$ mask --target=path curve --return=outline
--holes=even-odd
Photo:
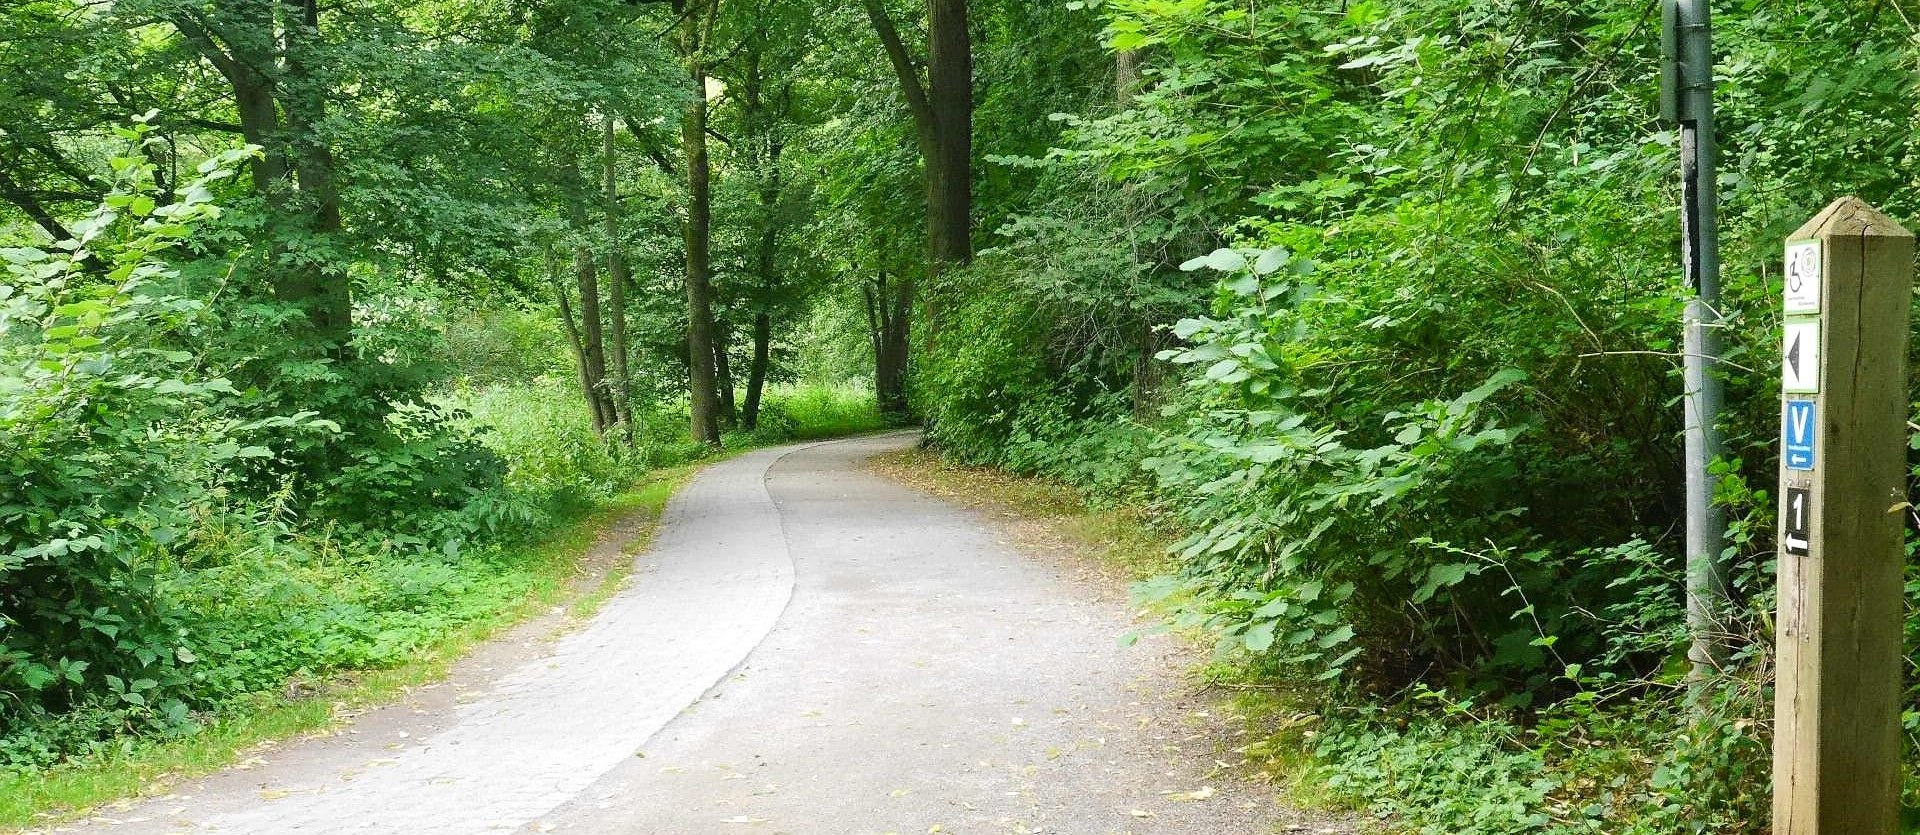
[[[468,833],[513,830],[562,804],[623,760],[739,664],[772,628],[791,596],[794,571],[777,510],[765,488],[765,472],[779,458],[804,446],[753,451],[703,470],[667,504],[654,548],[639,560],[632,580],[584,628],[562,638],[545,654],[500,677],[487,691],[456,707],[450,725],[396,750],[377,749],[363,757],[366,768],[318,771],[299,761],[312,752],[294,751],[256,778],[257,792],[196,794],[188,806],[171,815],[150,809],[101,821],[115,832],[332,833]]]
[[[1270,792],[1219,772],[1224,723],[1185,694],[1186,650],[1162,635],[1125,649],[1117,639],[1136,625],[1123,599],[1087,580],[1077,557],[1046,557],[1010,545],[996,522],[867,472],[866,458],[916,443],[915,434],[894,434],[751,453],[704,470],[669,506],[659,540],[630,583],[588,626],[494,680],[459,707],[414,709],[432,730],[411,736],[398,725],[362,722],[344,735],[288,746],[247,772],[230,772],[78,828],[87,833],[394,833],[444,835],[509,831],[673,835],[884,835],[891,833],[1102,835],[1257,835],[1290,821],[1288,832],[1345,832],[1278,809]]]

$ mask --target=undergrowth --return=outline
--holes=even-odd
[[[705,447],[682,442],[684,417],[660,419],[635,447],[606,443],[594,434],[573,394],[545,380],[448,394],[442,400],[508,465],[502,488],[469,508],[488,520],[477,540],[431,547],[399,537],[361,538],[361,531],[310,528],[235,512],[207,515],[188,539],[194,547],[156,571],[156,592],[192,627],[191,690],[195,709],[166,714],[155,705],[101,699],[0,732],[0,826],[22,826],[224,765],[253,743],[325,727],[342,705],[378,703],[406,686],[434,679],[471,645],[564,596],[580,557],[599,530],[620,514],[656,514],[693,464],[713,456]],[[884,426],[866,391],[812,388],[771,392],[760,432],[729,436],[730,449],[860,432]],[[586,614],[616,591],[618,570],[608,581],[577,595],[575,614]]]

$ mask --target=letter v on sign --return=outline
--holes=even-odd
[[[1782,391],[1789,393],[1817,393],[1819,389],[1819,352],[1820,348],[1819,319],[1787,320],[1784,330],[1782,374]]]
[[[1784,458],[1786,467],[1791,470],[1812,470],[1815,464],[1816,436],[1816,404],[1813,400],[1790,399],[1785,402],[1784,429]]]

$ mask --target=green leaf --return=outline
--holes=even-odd
[[[43,689],[60,677],[57,673],[41,664],[29,663],[19,670],[18,675],[21,680],[29,689],[37,691]]]
[[[1285,266],[1291,257],[1290,252],[1284,247],[1277,246],[1263,251],[1255,262],[1253,270],[1256,274],[1265,275],[1275,272]]]
[[[1430,569],[1424,584],[1413,593],[1412,600],[1417,603],[1424,602],[1432,598],[1440,589],[1452,587],[1464,581],[1467,576],[1476,572],[1476,566],[1465,563],[1450,563],[1434,566]]]
[[[1355,635],[1355,631],[1352,626],[1343,624],[1334,630],[1320,637],[1317,641],[1318,646],[1324,649],[1328,649],[1351,640]]]
[[[1245,256],[1230,248],[1221,248],[1204,257],[1204,264],[1208,267],[1217,271],[1226,272],[1233,272],[1238,271],[1246,267],[1248,262]]]
[[[1275,641],[1275,634],[1278,623],[1277,619],[1258,622],[1248,628],[1242,637],[1242,642],[1246,649],[1252,652],[1261,653],[1271,649]]]

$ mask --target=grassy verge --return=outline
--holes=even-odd
[[[486,428],[489,446],[511,464],[510,493],[532,500],[525,528],[553,531],[526,544],[485,551],[481,562],[436,563],[432,558],[401,566],[353,553],[344,558],[331,551],[257,563],[268,578],[298,577],[303,595],[285,610],[263,605],[257,612],[301,611],[348,600],[383,622],[344,634],[363,645],[400,647],[369,661],[328,661],[300,666],[300,672],[275,689],[238,696],[174,734],[149,736],[124,728],[106,744],[51,766],[0,770],[0,831],[58,822],[113,800],[152,793],[232,764],[263,743],[326,730],[356,709],[392,701],[409,689],[444,678],[456,660],[501,631],[561,605],[573,619],[588,617],[617,592],[632,570],[627,557],[645,545],[660,511],[676,488],[700,466],[754,448],[797,440],[848,435],[885,427],[869,393],[855,389],[779,388],[769,392],[759,431],[730,433],[718,453],[684,441],[683,421],[663,419],[632,448],[607,445],[585,425],[566,391],[535,383],[463,393],[449,400]],[[615,524],[629,541],[621,555],[582,565],[598,536]],[[310,640],[279,636],[280,642],[310,646]],[[628,484],[635,470],[647,471],[638,484]]]
[[[1089,554],[1127,580],[1141,580],[1164,573],[1173,567],[1167,548],[1172,541],[1145,510],[1125,505],[1094,507],[1080,490],[1061,482],[1013,475],[998,469],[957,464],[928,449],[908,449],[877,456],[871,465],[891,478],[960,505],[988,509],[996,513],[1016,517],[1073,542],[1081,552]]]
[[[534,544],[518,548],[493,563],[509,574],[464,589],[472,601],[441,601],[449,607],[481,612],[433,636],[396,663],[372,668],[332,670],[317,682],[295,681],[283,690],[238,700],[182,736],[137,739],[108,753],[41,770],[0,772],[0,829],[11,830],[72,819],[90,809],[124,798],[158,793],[175,784],[233,764],[262,743],[325,731],[356,709],[391,702],[412,688],[445,678],[454,663],[480,643],[558,604],[574,618],[589,617],[619,590],[631,572],[631,561],[615,558],[588,584],[580,584],[583,559],[603,532],[617,523],[630,527],[623,555],[634,555],[650,541],[653,525],[673,492],[699,468],[754,448],[807,439],[847,436],[887,426],[864,391],[783,389],[771,392],[761,431],[729,433],[722,452],[703,451],[696,447],[650,456],[670,463],[698,457],[691,463],[672,463],[649,471],[638,483],[588,505]],[[604,444],[580,442],[570,455],[564,435],[556,439],[552,425],[578,421],[564,400],[511,392],[487,412],[506,437],[500,452],[558,482],[616,478],[621,460],[602,460]],[[502,587],[515,592],[500,600]]]
[[[1364,831],[1438,835],[1664,835],[1680,832],[1749,833],[1764,825],[1764,812],[1739,816],[1727,810],[1765,809],[1764,747],[1736,717],[1752,713],[1751,705],[1716,703],[1713,719],[1690,723],[1676,698],[1657,693],[1614,699],[1578,697],[1526,714],[1459,694],[1420,688],[1386,695],[1291,681],[1244,655],[1216,656],[1199,670],[1206,687],[1233,694],[1226,713],[1245,723],[1252,743],[1239,750],[1252,777],[1277,788],[1296,808],[1362,814]],[[1131,580],[1154,579],[1178,568],[1167,548],[1178,535],[1138,507],[1093,505],[1072,485],[946,462],[936,453],[914,449],[877,460],[877,470],[929,493],[1025,524],[1040,525]],[[1201,653],[1213,637],[1197,629],[1187,633]]]
[[[407,690],[445,677],[454,663],[481,642],[553,606],[565,604],[576,618],[590,615],[615,594],[631,569],[626,560],[614,560],[611,568],[586,588],[577,587],[582,559],[607,527],[622,522],[637,530],[622,551],[630,554],[645,546],[668,499],[698,468],[692,464],[650,472],[644,480],[530,547],[513,564],[528,567],[530,591],[511,604],[439,636],[394,667],[337,672],[316,687],[296,688],[301,695],[263,694],[237,704],[184,737],[143,741],[126,753],[42,771],[0,774],[0,826],[11,829],[66,820],[101,804],[136,795],[153,794],[179,782],[228,766],[262,743],[327,730],[349,711],[393,701]]]
[[[1015,475],[996,468],[962,465],[926,449],[911,449],[875,457],[871,466],[886,476],[943,499],[1015,522],[1016,537],[1040,545],[1064,545],[1093,560],[1116,580],[1135,582],[1164,576],[1178,567],[1170,548],[1177,537],[1144,508],[1125,504],[1090,503],[1084,490],[1050,479]],[[1301,778],[1314,772],[1313,745],[1320,719],[1297,694],[1276,686],[1243,664],[1215,659],[1196,670],[1204,688],[1230,694],[1223,704],[1227,714],[1246,724],[1253,744],[1233,752],[1243,757],[1243,775],[1259,784],[1274,786],[1297,808],[1327,811],[1350,811],[1356,806],[1318,781]],[[1182,630],[1197,659],[1206,659],[1212,636],[1198,630]],[[1299,831],[1349,832],[1345,827]],[[1153,611],[1172,601],[1163,598]]]

